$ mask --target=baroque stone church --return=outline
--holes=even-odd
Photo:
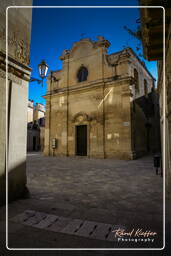
[[[62,70],[58,70],[51,73],[48,78],[48,89],[47,93],[44,97],[46,101],[45,144],[44,151],[45,155],[83,156],[103,158],[133,159],[150,151],[154,151],[158,150],[158,140],[156,139],[159,135],[157,130],[158,114],[156,109],[157,103],[157,98],[154,85],[154,79],[144,64],[137,56],[131,48],[126,48],[121,51],[112,54],[108,54],[107,50],[111,43],[100,35],[95,42],[86,38],[74,43],[71,50],[64,50],[60,58],[63,63]]]

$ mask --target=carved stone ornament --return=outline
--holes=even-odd
[[[27,43],[23,43],[25,42],[22,40],[20,40],[16,46],[15,55],[16,59],[23,63],[28,65],[29,63],[29,47]]]
[[[85,118],[81,115],[77,117],[77,121],[82,122],[84,119]]]
[[[121,58],[125,58],[123,57],[129,58],[131,56],[128,50],[129,49],[125,49],[121,52],[120,57]]]
[[[60,60],[64,60],[64,59],[68,58],[68,57],[70,54],[70,50],[66,50],[68,49],[64,50],[63,51],[61,57],[60,55]]]
[[[79,123],[86,121],[90,121],[90,120],[89,116],[85,113],[79,112],[81,113],[77,113],[72,120],[74,122],[81,122]]]
[[[114,65],[118,65],[119,57],[117,54],[110,54],[112,55],[106,56],[108,64],[114,66]]]
[[[30,61],[29,57],[30,49],[29,49],[30,47],[28,43],[28,40],[25,41],[21,39],[19,39],[19,31],[15,31],[11,34],[13,35],[8,35],[8,45],[10,49],[10,46],[14,46],[14,53],[16,60],[22,63],[22,64],[29,65]],[[0,40],[6,40],[6,33],[5,28],[2,28],[1,26],[0,33]]]
[[[97,46],[105,46],[107,49],[110,45],[110,42],[103,37],[105,36],[100,36],[100,35],[95,38],[99,39],[94,43],[96,47]]]
[[[5,28],[1,28],[0,31],[0,38],[1,40],[5,40],[6,39],[6,35]]]
[[[5,79],[6,77],[6,72],[0,69],[0,77]]]

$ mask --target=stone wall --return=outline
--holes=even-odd
[[[165,73],[165,94],[166,92],[165,99],[165,105],[164,102],[163,91],[164,93],[163,86],[164,88],[163,79],[163,61],[159,61],[158,64],[159,81],[158,83],[160,98],[160,104],[161,128],[161,132],[162,142],[164,143],[164,114],[164,110],[166,115],[165,124],[165,144],[163,144],[163,146],[165,145],[165,163],[166,183],[166,187],[167,191],[171,196],[171,65],[170,61],[171,57],[171,23],[170,21],[168,28],[166,42],[166,60],[165,64],[166,68]]]
[[[143,47],[144,57],[149,60],[158,62],[158,79],[157,88],[159,96],[160,118],[160,126],[161,136],[158,136],[158,141],[161,137],[161,151],[162,159],[161,163],[166,175],[166,189],[171,195],[171,60],[170,62],[171,54],[171,19],[170,15],[171,9],[168,1],[164,1],[160,0],[158,4],[162,8],[141,8],[141,32]],[[157,2],[154,0],[150,1],[146,0],[140,0],[140,6],[154,6]],[[165,66],[163,62],[164,60],[163,45],[163,18],[165,21]],[[165,67],[165,72],[163,71]]]
[[[7,128],[5,125],[5,121],[1,123],[0,128],[0,158],[1,167],[0,172],[0,189],[1,187],[0,196],[1,194],[0,204],[4,203],[5,199],[5,167],[7,167],[8,173],[8,189],[9,201],[24,195],[26,191],[26,149],[27,127],[27,112],[28,90],[28,83],[31,71],[29,67],[29,51],[31,27],[31,9],[10,8],[8,11],[8,48],[9,52],[8,59],[8,82],[6,85],[5,74],[5,60],[6,56],[5,41],[5,11],[7,6],[16,5],[21,5],[21,1],[10,1],[5,1],[1,1],[0,16],[0,61],[0,85],[1,91],[0,98],[1,96],[0,104],[1,120],[6,120],[7,116]],[[22,1],[22,5],[31,5],[33,1],[29,0]],[[5,151],[7,149],[7,158],[5,161]],[[8,107],[6,110],[6,102]],[[6,139],[6,134],[7,136],[7,142]]]
[[[27,116],[27,120],[28,124],[29,122],[33,122],[33,113],[34,105],[33,101],[28,100],[30,101],[28,101]]]
[[[45,106],[43,104],[37,103],[36,104],[34,107],[33,120],[37,120],[44,117],[45,115]]]

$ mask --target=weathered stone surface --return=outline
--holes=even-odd
[[[145,126],[147,120],[142,107],[135,103],[137,111],[133,111],[133,103],[136,99],[145,98],[144,79],[147,81],[146,91],[149,95],[154,85],[154,80],[143,64],[138,59],[133,51],[129,48],[115,54],[107,55],[107,49],[109,46],[109,42],[101,37],[97,42],[93,42],[89,39],[84,39],[75,43],[70,51],[64,51],[61,58],[63,61],[63,69],[53,72],[53,76],[56,80],[49,78],[48,83],[48,92],[45,97],[47,101],[46,123],[45,132],[45,147],[44,151],[45,155],[60,155],[73,156],[83,154],[89,157],[104,158],[109,158],[132,159],[139,155],[144,154],[147,150],[147,130]],[[85,124],[87,132],[85,136],[85,152],[82,153],[78,152],[79,144],[83,134],[78,138],[77,132],[77,127]],[[79,82],[79,73],[81,68],[86,69],[83,81]],[[134,78],[135,68],[139,71],[138,81],[136,82]],[[52,149],[52,139],[57,139],[57,144],[56,148]],[[49,97],[49,91],[51,91],[51,95]],[[83,143],[80,148],[84,148]]]
[[[84,222],[84,221],[79,219],[75,219],[71,221],[66,227],[61,230],[61,232],[71,234],[75,234],[80,227],[81,227]]]
[[[106,240],[106,236],[108,235],[109,231],[110,230],[112,229],[112,225],[110,224],[106,224],[103,223],[99,224],[91,236],[91,238],[103,240]]]
[[[22,224],[29,225],[34,225],[39,224],[42,220],[46,218],[47,214],[42,212],[36,212],[32,215],[30,215],[30,214],[26,212],[26,215],[30,217],[22,222],[24,223]]]
[[[41,228],[46,228],[50,226],[59,219],[59,217],[54,215],[49,215],[49,214],[47,215],[46,213],[45,218],[42,219],[44,220],[40,219],[42,220],[38,223],[34,225],[34,227]]]
[[[50,231],[59,232],[65,228],[72,220],[71,218],[61,217],[60,215],[57,220],[47,227],[45,228]]]
[[[32,5],[32,0],[25,0],[21,1],[17,0],[12,1],[8,0],[2,0],[0,4],[1,5],[0,12],[0,68],[0,115],[3,122],[0,122],[0,204],[5,203],[5,155],[6,145],[5,147],[6,133],[8,136],[8,161],[7,165],[8,171],[8,182],[9,188],[8,193],[9,197],[9,201],[27,195],[26,182],[26,157],[27,115],[28,85],[28,81],[30,76],[31,70],[28,66],[29,63],[31,27],[31,20],[32,8],[14,8],[11,6],[30,5]],[[10,6],[7,11],[8,19],[8,72],[7,85],[6,82],[5,70],[6,60],[5,62],[6,54],[6,43],[5,30],[7,26],[6,21],[6,8]],[[8,113],[8,123],[9,127],[6,127],[6,123],[5,121]]]
[[[99,224],[99,223],[91,221],[84,221],[84,222],[81,227],[80,227],[76,233],[77,235],[81,236],[92,237],[92,235],[95,231],[97,228]]]

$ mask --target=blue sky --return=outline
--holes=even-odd
[[[31,53],[30,58],[30,66],[32,69],[32,76],[38,78],[39,78],[38,69],[38,65],[42,59],[45,59],[49,67],[49,71],[53,70],[61,69],[62,63],[59,59],[59,57],[64,49],[70,49],[75,41],[80,41],[82,33],[85,33],[84,37],[96,40],[96,36],[101,35],[110,41],[111,45],[107,52],[112,53],[121,50],[126,46],[132,47],[132,48],[138,55],[141,50],[137,51],[136,48],[140,42],[137,39],[133,37],[123,28],[125,25],[133,30],[136,29],[137,25],[136,21],[139,17],[139,8],[60,8],[34,8],[32,15]],[[72,1],[48,0],[33,0],[33,6],[90,6],[104,6],[133,5],[137,6],[137,0],[105,0],[107,1],[101,0]],[[29,88],[29,98],[34,100],[35,103],[38,102],[45,104],[45,100],[41,96],[46,94],[46,81],[44,81],[44,85],[43,87],[35,82],[30,83]],[[157,78],[157,73],[156,62],[151,62],[145,61],[148,68],[154,77]],[[141,56],[140,59],[144,60]]]

